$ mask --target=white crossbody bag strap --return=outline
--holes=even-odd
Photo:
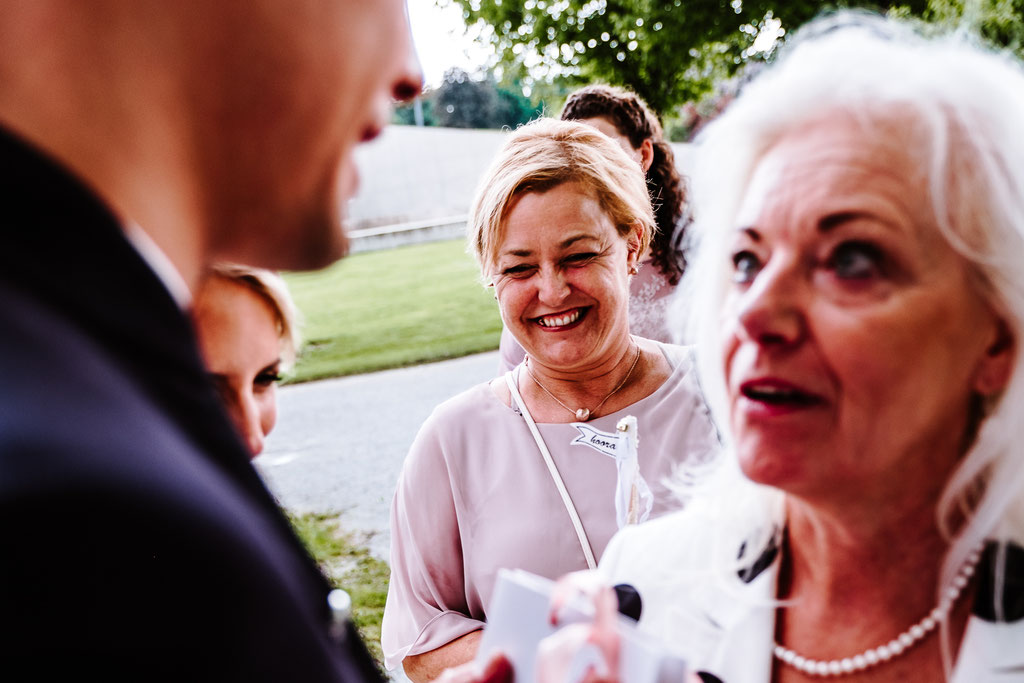
[[[575,529],[589,569],[595,569],[597,565],[592,548],[575,507],[561,477],[529,411],[518,390],[512,371],[507,371],[505,378],[511,394],[535,440],[558,491]]]

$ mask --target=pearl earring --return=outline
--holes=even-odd
[[[629,266],[628,273],[630,275],[637,275],[639,271],[637,266],[634,264]]]

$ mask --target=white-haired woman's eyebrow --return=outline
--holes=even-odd
[[[855,211],[839,211],[821,217],[818,221],[817,227],[819,232],[827,233],[845,224],[862,219],[878,219],[875,215],[869,212]]]
[[[735,232],[743,235],[755,243],[760,243],[762,240],[762,236],[756,227],[749,225],[744,225],[736,228]]]

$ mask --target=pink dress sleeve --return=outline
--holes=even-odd
[[[412,446],[396,489],[390,516],[391,547],[390,554],[391,574],[380,639],[388,670],[398,667],[406,656],[430,651],[468,633],[483,628],[484,622],[471,616],[465,577],[455,482],[458,476],[444,456],[443,437],[433,416],[424,424]]]

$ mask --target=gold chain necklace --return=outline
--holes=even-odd
[[[524,364],[531,378],[538,387],[557,403],[568,411],[579,421],[588,421],[592,414],[596,414],[609,398],[622,388],[631,375],[636,366],[641,354],[641,350],[639,344],[637,344],[637,351],[633,361],[628,372],[616,387],[600,401],[600,402],[592,411],[586,408],[579,408],[574,410],[561,401],[544,386],[537,378],[532,371],[530,365],[528,355],[525,359]]]

